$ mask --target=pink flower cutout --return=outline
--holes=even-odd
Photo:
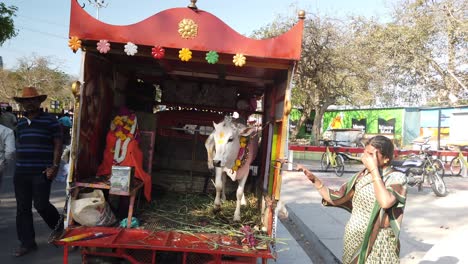
[[[160,59],[164,58],[165,54],[165,49],[162,47],[158,45],[159,46],[154,46],[152,49],[152,56],[156,59]]]
[[[106,53],[110,50],[110,42],[109,44],[108,40],[100,40],[97,44],[97,50],[101,53],[105,54]]]

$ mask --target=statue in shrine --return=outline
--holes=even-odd
[[[97,172],[97,176],[110,176],[113,165],[134,167],[135,171],[135,177],[144,182],[144,194],[147,200],[151,200],[151,176],[143,170],[143,154],[139,146],[138,141],[139,130],[138,127],[137,116],[125,107],[121,107],[118,114],[114,118],[111,123],[106,139],[106,146],[104,151],[103,160],[99,166]]]

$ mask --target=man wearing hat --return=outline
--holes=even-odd
[[[18,238],[21,244],[15,249],[14,256],[19,257],[37,249],[37,245],[35,241],[35,235],[32,212],[32,201],[35,208],[49,227],[53,229],[59,224],[59,228],[63,228],[63,223],[59,223],[60,216],[57,210],[49,201],[52,180],[56,177],[61,158],[62,146],[62,134],[60,125],[55,116],[45,113],[40,110],[40,105],[48,96],[39,94],[35,87],[23,87],[22,97],[13,97],[14,100],[20,104],[25,112],[24,117],[19,120],[17,126],[17,145],[16,168],[14,179],[15,194],[17,205],[16,225]]]

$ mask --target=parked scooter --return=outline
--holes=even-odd
[[[436,196],[443,197],[447,195],[448,193],[445,183],[439,171],[439,166],[437,160],[432,158],[432,154],[429,150],[430,146],[427,146],[430,137],[424,137],[424,143],[415,143],[420,145],[420,155],[411,157],[407,159],[403,160],[393,160],[392,164],[395,169],[402,172],[407,176],[408,184],[410,186],[418,186],[418,191],[422,191],[422,184],[427,180],[430,184],[432,189]]]

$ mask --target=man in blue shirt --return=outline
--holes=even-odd
[[[63,139],[63,145],[69,145],[71,142],[71,136],[70,132],[72,125],[72,121],[71,121],[69,113],[68,112],[58,119],[58,122],[62,125]]]
[[[67,111],[63,116],[58,119],[58,121],[62,126],[70,128],[72,127],[72,124],[69,113]]]
[[[15,194],[17,205],[16,225],[18,238],[21,244],[14,252],[15,257],[19,257],[37,249],[37,245],[35,241],[35,236],[32,211],[32,202],[34,202],[34,207],[49,227],[53,229],[59,224],[62,229],[64,223],[58,223],[60,218],[58,211],[49,201],[52,180],[56,177],[61,158],[62,146],[62,133],[60,125],[54,116],[40,111],[40,105],[47,97],[47,95],[40,95],[35,87],[24,87],[21,97],[14,97],[14,100],[20,104],[25,111],[24,117],[19,120],[17,126],[17,146],[16,169],[14,179]]]

